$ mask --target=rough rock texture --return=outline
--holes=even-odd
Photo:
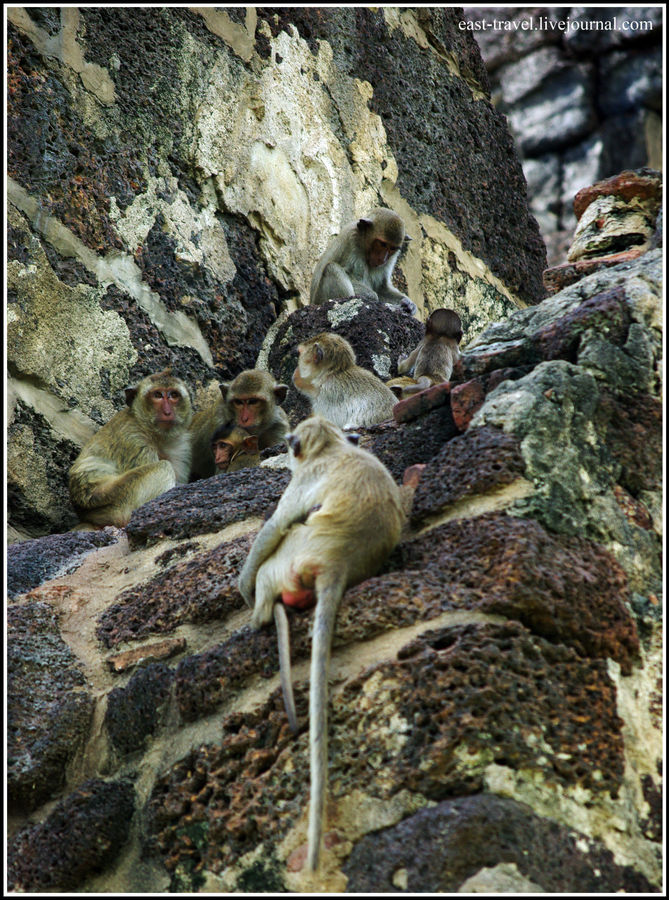
[[[7,549],[7,588],[9,597],[13,598],[39,585],[48,579],[66,574],[79,566],[86,555],[97,548],[114,543],[117,539],[117,530],[110,527],[101,531],[89,533],[83,532],[53,535],[42,538],[9,545]]]
[[[463,19],[469,22],[486,64],[495,106],[506,115],[521,154],[531,207],[546,242],[550,267],[563,263],[576,221],[571,203],[578,190],[626,169],[647,166],[662,168],[662,41],[663,15],[659,6],[567,7],[470,7],[464,10]]]
[[[89,733],[95,702],[87,688],[87,680],[81,665],[61,636],[53,610],[47,602],[35,601],[9,607],[7,628],[8,644],[7,668],[8,722],[7,747],[7,786],[9,802],[14,810],[31,811],[57,794],[66,784],[66,769],[82,746]]]
[[[35,587],[9,600],[9,874],[17,892],[148,893],[398,892],[662,892],[662,257],[660,248],[592,274],[528,308],[541,267],[509,138],[487,97],[485,76],[474,42],[457,28],[460,13],[450,8],[170,8],[10,9],[10,359],[14,410],[34,408],[70,453],[119,405],[125,379],[155,361],[179,363],[195,385],[277,350],[276,365],[291,364],[290,322],[305,328],[349,304],[301,311],[312,266],[329,233],[351,214],[380,201],[401,210],[414,237],[397,277],[424,310],[454,298],[471,312],[461,365],[449,387],[409,404],[411,414],[364,430],[360,441],[387,464],[400,487],[408,518],[401,541],[380,572],[345,593],[338,613],[330,671],[329,782],[321,868],[313,877],[305,869],[309,789],[308,696],[311,612],[289,611],[299,731],[291,733],[282,702],[274,628],[253,632],[235,581],[251,541],[291,477],[287,469],[255,469],[177,487],[136,511],[127,527],[76,559],[36,540],[9,579],[16,586],[35,556]],[[391,370],[405,338],[397,314],[353,304],[356,314],[336,325],[355,337],[359,357]],[[44,309],[72,339],[39,355],[48,330]],[[44,506],[50,489],[48,459],[33,474]],[[406,116],[418,107],[429,110],[419,131]],[[59,569],[42,568],[55,552]]]
[[[344,868],[349,879],[346,891],[395,893],[399,889],[413,893],[493,890],[500,882],[495,870],[511,862],[516,876],[502,892],[521,893],[550,892],[554,893],[616,891],[630,892],[650,890],[650,885],[631,868],[617,865],[610,852],[592,844],[570,829],[534,815],[529,807],[506,798],[480,794],[469,797],[444,801],[432,808],[420,811],[397,826],[365,836],[355,846]],[[465,886],[464,882],[487,868],[492,870],[486,887]]]
[[[406,533],[380,573],[347,591],[339,607],[331,667],[329,796],[321,871],[313,878],[304,870],[308,797],[308,667],[312,613],[288,610],[299,733],[290,733],[278,683],[279,660],[273,628],[253,632],[235,583],[251,541],[291,476],[286,469],[257,469],[180,486],[137,511],[126,529],[76,561],[74,570],[16,597],[10,608],[10,872],[19,890],[72,888],[94,892],[365,892],[372,885],[387,891],[536,891],[655,892],[662,890],[661,829],[662,692],[661,601],[661,251],[653,250],[622,266],[595,273],[535,306],[490,326],[466,348],[455,382],[410,405],[412,414],[362,431],[361,443],[386,462],[402,489],[408,513]],[[63,852],[62,808],[73,834],[89,837],[89,805],[79,801],[92,777],[105,785],[132,784],[136,793],[129,833],[114,832],[116,859],[104,851],[116,813],[98,824],[100,856],[84,841],[78,857]],[[21,852],[39,828],[35,866]]]
[[[413,239],[396,269],[396,280],[424,314],[439,305],[457,308],[469,339],[517,306],[536,303],[544,296],[545,249],[527,205],[525,183],[507,123],[489,99],[487,76],[474,38],[459,29],[456,9],[136,7],[14,8],[8,10],[8,313],[10,538],[16,540],[69,529],[77,522],[67,494],[67,472],[83,444],[124,402],[123,387],[168,365],[191,384],[199,404],[212,380],[228,379],[255,364],[268,330],[278,316],[307,304],[311,274],[331,235],[373,206],[386,205],[400,212]],[[394,350],[399,337],[393,331],[382,353]]]

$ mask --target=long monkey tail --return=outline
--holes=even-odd
[[[285,609],[282,603],[278,602],[273,606],[274,617],[277,633],[280,668],[280,677],[284,703],[291,730],[296,733],[298,728],[291,676],[290,645],[290,638],[289,625]]]
[[[328,677],[332,638],[338,606],[345,588],[345,582],[341,575],[317,575],[315,586],[317,601],[313,627],[310,684],[310,763],[311,781],[308,835],[308,869],[314,871],[318,868],[327,783],[328,748],[327,733]]]

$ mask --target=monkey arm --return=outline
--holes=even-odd
[[[275,552],[286,535],[294,525],[303,523],[314,508],[313,491],[300,490],[299,484],[292,482],[282,497],[272,517],[265,523],[255,539],[238,579],[238,588],[248,606],[253,606],[253,595],[256,578],[260,566]]]
[[[405,358],[400,358],[397,365],[398,373],[401,374],[405,374],[415,367],[417,357],[422,344],[420,344]]]

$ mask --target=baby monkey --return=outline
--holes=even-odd
[[[398,370],[401,376],[410,373],[416,384],[402,385],[403,394],[413,394],[450,379],[454,365],[460,359],[459,344],[462,338],[462,327],[460,318],[454,310],[441,308],[432,312],[425,325],[425,336],[408,357],[398,359]]]
[[[256,596],[251,623],[256,630],[269,623],[274,615],[278,632],[282,687],[289,721],[294,730],[297,726],[290,674],[290,651],[285,604],[303,608],[316,604],[313,626],[309,705],[310,729],[311,786],[308,840],[308,867],[313,871],[318,867],[326,789],[328,672],[332,636],[338,606],[345,589],[375,574],[399,540],[404,517],[398,488],[385,466],[369,452],[348,441],[341,430],[320,416],[313,416],[300,423],[288,439],[292,477],[274,513],[258,533],[239,577],[239,591],[250,606]]]
[[[222,426],[212,436],[211,444],[216,470],[216,474],[236,472],[244,468],[258,466],[260,458],[260,454],[257,435],[253,435],[244,429],[230,423]]]

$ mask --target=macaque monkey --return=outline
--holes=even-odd
[[[391,390],[373,373],[357,365],[354,350],[346,339],[334,333],[324,332],[298,345],[299,359],[292,380],[296,388],[311,399],[313,412],[322,416],[342,428],[370,426],[390,418],[397,399]]]
[[[69,486],[71,499],[82,521],[98,526],[113,525],[121,528],[127,525],[133,510],[175,486],[188,481],[191,459],[191,444],[188,429],[192,416],[191,400],[187,385],[167,370],[145,377],[137,386],[125,389],[127,408],[120,411],[89,440],[70,469]]]
[[[311,778],[308,865],[313,872],[319,863],[327,774],[327,715],[329,658],[336,614],[344,590],[376,573],[398,541],[404,519],[398,487],[384,465],[369,452],[354,445],[339,429],[317,415],[302,421],[287,439],[292,477],[274,513],[256,537],[239,577],[239,590],[250,607],[256,598],[250,625],[258,630],[274,618],[277,626],[283,695],[291,728],[297,728],[290,670],[290,649],[285,604],[303,609],[316,605],[313,628],[309,702]]]
[[[346,225],[340,233],[333,238],[318,262],[311,282],[310,301],[311,305],[320,305],[328,300],[338,298],[358,297],[367,301],[380,301],[403,308],[413,314],[418,310],[409,297],[393,287],[391,281],[393,270],[403,243],[411,239],[405,233],[403,221],[394,211],[380,206],[371,210],[368,215]]]
[[[455,363],[460,358],[459,343],[462,337],[462,327],[460,318],[454,310],[441,308],[432,312],[425,325],[425,336],[409,356],[398,361],[398,371],[401,375],[408,373],[412,375],[415,385],[406,385],[402,387],[403,394],[412,394],[426,389],[433,385],[449,380]]]
[[[262,450],[282,441],[289,428],[288,418],[278,404],[283,403],[288,389],[287,385],[278,384],[270,373],[259,369],[242,371],[232,382],[219,384],[221,398],[194,414],[191,430],[193,445],[192,477],[203,478],[212,476],[216,470],[211,444],[213,434],[223,425],[233,424],[258,437],[258,449]]]
[[[222,473],[232,473],[244,468],[258,466],[260,458],[257,435],[251,435],[247,431],[232,424],[221,426],[212,437],[211,446],[217,474]]]

